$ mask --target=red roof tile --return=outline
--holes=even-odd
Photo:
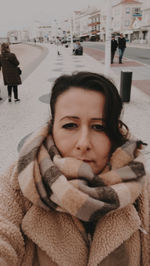
[[[141,2],[134,0],[123,0],[119,3],[124,4],[140,4]]]

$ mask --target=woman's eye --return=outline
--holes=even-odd
[[[66,129],[73,129],[77,127],[77,124],[73,123],[66,123],[68,124],[64,124],[62,127]]]
[[[92,125],[92,128],[97,131],[105,131],[105,127],[104,126],[99,124],[94,124],[96,125]]]

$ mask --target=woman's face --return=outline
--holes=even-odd
[[[111,148],[111,143],[108,137],[105,133],[105,123],[103,119],[103,111],[104,107],[105,99],[104,95],[99,92],[95,91],[88,90],[81,88],[77,88],[71,87],[70,89],[59,96],[56,102],[55,109],[55,113],[53,129],[53,137],[56,145],[58,149],[63,157],[71,157],[82,160],[87,163],[91,166],[94,173],[97,174],[104,168],[108,160]]]

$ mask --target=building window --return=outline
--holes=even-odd
[[[133,8],[132,11],[133,16],[140,15],[141,13],[141,9],[139,8]]]
[[[126,7],[126,14],[130,14],[130,7]]]
[[[140,13],[140,8],[135,8],[135,13],[138,14]]]

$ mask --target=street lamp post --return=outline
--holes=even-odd
[[[59,43],[58,34],[58,24],[56,19],[54,19],[54,23],[55,37],[55,44],[57,48],[57,55],[61,55],[60,54],[58,47]]]
[[[106,28],[106,33],[105,50],[105,70],[104,68],[105,75],[107,75],[108,77],[110,70],[110,65],[111,59],[110,61],[111,55],[111,31],[112,31],[111,29],[112,25],[111,27],[112,19],[112,0],[107,0],[107,11]]]
[[[72,18],[70,16],[70,30],[71,44],[71,48],[73,48],[73,38],[72,25]]]

